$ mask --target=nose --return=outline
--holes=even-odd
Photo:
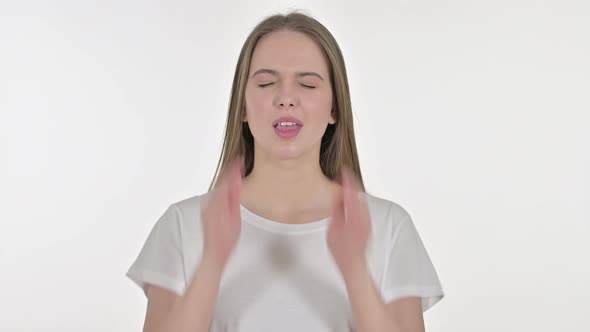
[[[298,97],[294,88],[287,86],[287,84],[282,84],[275,97],[275,106],[279,108],[290,108],[295,107],[298,103]]]

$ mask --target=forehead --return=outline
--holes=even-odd
[[[250,67],[250,71],[256,70],[262,68],[274,69],[280,72],[300,71],[300,70],[321,72],[326,75],[328,71],[328,64],[324,54],[320,46],[310,37],[304,33],[291,31],[278,31],[267,34],[258,41],[253,53]]]

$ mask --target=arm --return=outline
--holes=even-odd
[[[342,184],[334,191],[332,220],[327,232],[327,244],[344,279],[357,331],[362,332],[424,332],[424,326],[422,312],[421,299],[416,297],[401,299],[386,305],[375,286],[366,263],[366,248],[370,233],[371,220],[368,205],[363,195],[359,195],[361,188],[359,181],[351,171],[345,167],[341,174]]]
[[[240,206],[239,201],[244,157],[240,156],[228,163],[221,173],[214,189],[209,192],[209,196],[200,208],[200,215],[202,226],[202,234],[203,250],[198,267],[194,272],[182,296],[177,295],[153,285],[148,292],[148,306],[144,328],[144,332],[202,332],[209,331],[220,286],[222,273],[240,236],[241,226]],[[177,248],[180,239],[171,238],[169,244],[154,247],[154,251],[176,246],[171,254],[162,257],[166,259],[176,259],[176,266],[183,265],[181,248]],[[180,274],[177,268],[176,274]]]
[[[366,264],[360,263],[344,275],[344,277],[352,309],[354,321],[359,332],[425,332],[422,312],[421,299],[417,297],[404,298],[385,304],[379,294],[367,268]]]
[[[223,271],[239,238],[241,230],[240,200],[240,192],[244,162],[244,157],[240,156],[230,161],[222,171],[214,189],[210,193],[210,197],[201,208],[200,213],[204,238],[202,259],[190,282],[183,296],[175,300],[170,311],[154,330],[158,332],[209,332]]]
[[[212,259],[204,257],[194,275],[192,280],[183,296],[176,296],[166,295],[161,288],[150,287],[147,314],[144,328],[144,332],[163,332],[167,331],[190,332],[202,332],[209,331],[212,315],[219,289],[222,269],[215,264]]]

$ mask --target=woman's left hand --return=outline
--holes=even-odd
[[[347,168],[343,168],[341,175],[341,184],[335,192],[333,199],[333,207],[332,218],[327,231],[327,244],[336,263],[342,274],[345,279],[359,270],[366,268],[366,251],[370,233],[370,217],[368,208],[364,193],[354,173]]]

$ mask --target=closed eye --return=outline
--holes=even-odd
[[[263,88],[271,85],[275,83],[272,82],[270,83],[262,84],[258,84],[258,87]],[[299,84],[302,86],[309,89],[314,89],[317,87],[313,86],[312,86],[304,84]]]

